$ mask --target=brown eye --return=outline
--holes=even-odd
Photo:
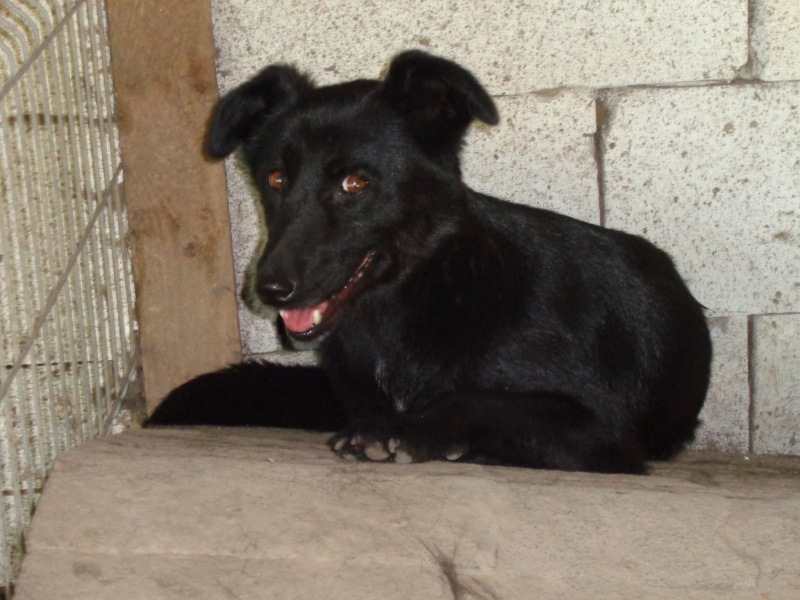
[[[342,181],[342,189],[346,192],[351,194],[355,194],[363,190],[367,186],[367,181],[356,175],[350,175]]]
[[[284,182],[282,174],[280,171],[274,171],[270,173],[268,181],[270,186],[271,187],[276,190],[280,190],[283,186]]]

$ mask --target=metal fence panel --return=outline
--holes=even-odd
[[[123,197],[124,189],[114,111],[104,3],[100,0],[0,0],[0,323],[0,488],[0,596],[8,594],[20,560],[22,537],[49,470],[60,452],[110,430],[112,420],[138,367],[134,299]]]

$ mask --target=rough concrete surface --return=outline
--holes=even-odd
[[[596,163],[594,155],[594,134],[596,130],[595,101],[592,92],[564,92],[556,94],[535,94],[494,98],[501,121],[496,127],[473,126],[462,154],[462,168],[466,183],[477,191],[530,206],[553,210],[592,223],[599,223],[600,217]]]
[[[492,93],[518,93],[564,86],[601,87],[641,84],[732,79],[748,57],[748,0],[662,0],[658,2],[611,0],[590,3],[583,0],[540,0],[536,2],[461,2],[434,0],[416,0],[412,2],[388,2],[377,0],[329,0],[323,3],[307,0],[276,0],[268,3],[243,0],[213,0],[215,38],[220,48],[219,76],[221,86],[226,89],[270,62],[282,61],[295,62],[324,84],[363,76],[376,77],[393,53],[415,47],[453,58],[475,71]]]
[[[754,340],[754,379],[753,383],[754,425],[753,440],[755,453],[769,453],[800,454],[800,314],[754,316],[753,336]]]
[[[755,75],[761,80],[800,80],[800,3],[795,0],[754,0],[753,5],[753,23],[751,33],[751,41],[754,60]]]
[[[324,446],[325,435],[261,430],[136,431],[92,442],[62,456],[50,477],[33,522],[17,590],[17,600],[85,599],[216,599],[221,598],[474,599],[788,599],[797,597],[800,581],[800,464],[790,459],[762,462],[693,456],[677,463],[655,465],[651,477],[608,476],[443,463],[412,465],[350,463],[336,458]]]
[[[709,322],[713,348],[712,373],[710,387],[700,416],[701,424],[692,447],[698,450],[712,450],[726,452],[745,453],[749,451],[750,385],[748,374],[748,317],[744,316],[710,317]]]
[[[797,312],[800,308],[800,204],[796,193],[800,186],[798,143],[800,136],[800,83],[633,90],[607,99],[614,111],[603,135],[605,186],[606,225],[641,234],[671,253],[697,299],[717,315]]]

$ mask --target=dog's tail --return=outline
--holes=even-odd
[[[331,391],[329,380],[323,371],[317,367],[287,366],[254,361],[241,363],[218,371],[201,375],[181,385],[168,394],[143,426],[179,425],[260,426],[303,429],[321,431],[336,431],[345,426],[345,413]]]

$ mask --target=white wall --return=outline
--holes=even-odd
[[[730,450],[800,454],[800,122],[800,2],[793,0],[611,0],[600,2],[565,0],[470,2],[419,0],[414,2],[277,0],[214,0],[219,85],[225,92],[271,62],[292,62],[324,84],[360,77],[378,77],[396,51],[416,47],[452,58],[474,71],[495,97],[502,116],[498,128],[473,130],[464,156],[465,176],[472,187],[524,203],[557,210],[592,222],[643,234],[672,253],[696,297],[708,307],[715,344],[714,375],[698,446]],[[246,178],[231,160],[228,169],[235,258],[240,280],[262,233]],[[264,354],[278,349],[271,323],[242,310],[241,319],[245,354]]]

